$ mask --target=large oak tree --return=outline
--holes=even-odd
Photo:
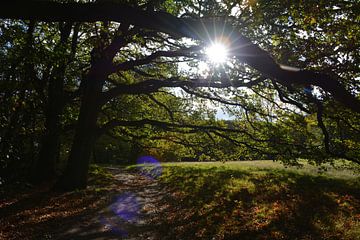
[[[326,153],[335,157],[346,157],[358,163],[358,156],[337,149],[331,141],[332,134],[328,130],[330,123],[324,123],[324,115],[331,122],[331,117],[358,130],[356,120],[360,111],[360,101],[358,97],[359,69],[347,69],[343,66],[356,66],[358,60],[356,38],[359,29],[354,26],[348,29],[348,38],[353,39],[354,43],[339,42],[330,30],[328,34],[326,28],[333,29],[331,21],[347,16],[344,20],[359,21],[352,10],[357,3],[315,3],[299,5],[286,4],[276,1],[272,4],[262,1],[252,5],[245,1],[231,1],[204,3],[189,1],[183,5],[175,1],[150,1],[146,4],[122,3],[114,1],[98,1],[94,3],[64,3],[52,1],[8,1],[0,11],[1,18],[64,23],[58,46],[66,45],[70,35],[76,40],[79,31],[74,23],[95,23],[97,37],[91,49],[86,49],[90,54],[89,65],[82,76],[79,89],[69,95],[80,98],[81,103],[77,120],[75,133],[65,172],[59,183],[60,188],[71,189],[86,186],[88,168],[91,152],[97,139],[102,132],[117,126],[138,126],[151,125],[166,129],[181,128],[209,131],[228,139],[229,135],[217,131],[228,131],[215,126],[187,124],[171,121],[143,119],[122,119],[116,118],[102,121],[102,112],[106,106],[120,96],[151,94],[166,88],[181,88],[188,94],[242,108],[247,118],[249,112],[253,113],[250,123],[262,116],[270,117],[272,111],[263,111],[262,101],[266,101],[282,110],[278,102],[284,102],[288,112],[316,113],[316,121],[323,134],[323,143]],[[49,129],[45,135],[50,137],[43,144],[48,149],[48,157],[56,151],[59,135],[59,117],[62,113],[63,103],[56,100],[64,99],[64,72],[69,56],[57,63],[54,78],[49,83],[46,125]],[[199,61],[204,58],[203,47],[215,41],[225,42],[232,63],[205,76],[190,73],[180,74],[171,62],[188,61]],[[291,151],[297,146],[293,143],[289,143],[289,148],[284,147],[284,141],[271,137],[267,139],[258,138],[252,131],[252,140],[259,142],[281,143],[281,150]],[[319,51],[314,57],[306,52],[315,49],[317,45],[334,45],[334,52],[325,49],[323,57]],[[258,101],[253,96],[250,102],[243,103],[249,94],[241,90],[245,86],[263,99]],[[233,92],[228,99],[216,90],[204,91],[204,89],[227,89]],[[330,113],[334,102],[345,108],[340,115],[336,112]],[[349,110],[354,113],[354,119],[343,119]],[[169,67],[160,74],[156,74],[165,63]],[[251,126],[253,129],[268,129],[271,124],[267,127]],[[294,122],[302,122],[303,114]],[[343,65],[333,63],[337,61],[348,63]],[[321,19],[323,13],[328,13],[327,18]],[[245,135],[250,132],[237,129]],[[44,166],[43,161],[39,161],[40,166]],[[193,39],[186,42],[183,38]],[[41,159],[45,159],[42,150]],[[88,39],[94,38],[89,34]],[[310,9],[317,8],[317,12]],[[239,88],[241,94],[236,93]]]

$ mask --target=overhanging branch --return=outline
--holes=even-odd
[[[113,128],[118,126],[135,127],[142,127],[146,125],[154,126],[165,130],[169,130],[179,128],[177,129],[182,129],[186,128],[191,129],[198,131],[215,131],[233,133],[238,133],[246,135],[255,141],[260,142],[268,142],[268,140],[255,138],[254,136],[245,130],[243,130],[236,128],[225,128],[216,126],[206,125],[183,124],[148,119],[134,120],[121,120],[113,119],[108,122],[102,126],[99,130],[100,134],[105,132]]]
[[[335,99],[353,111],[360,113],[360,100],[349,92],[345,88],[338,80],[328,75],[313,71],[305,70],[294,71],[281,67],[270,55],[241,34],[238,30],[222,21],[207,20],[186,18],[179,18],[165,12],[147,11],[134,7],[123,4],[113,2],[97,3],[61,3],[50,1],[7,1],[2,3],[0,10],[0,18],[21,19],[27,19],[43,21],[67,21],[80,22],[103,21],[116,21],[121,23],[125,23],[166,33],[176,38],[185,37],[205,41],[209,41],[218,37],[219,29],[221,29],[221,34],[229,39],[231,54],[235,56],[241,61],[246,63],[266,76],[286,86],[293,84],[305,86],[312,85],[321,87],[324,90],[332,94]]]
[[[117,86],[107,91],[102,93],[102,104],[104,104],[111,99],[119,95],[126,94],[146,94],[155,92],[162,88],[169,87],[183,87],[194,88],[205,87],[218,88],[241,87],[247,87],[253,85],[258,84],[261,80],[250,82],[245,83],[240,81],[230,81],[226,78],[223,82],[220,78],[220,80],[214,81],[211,79],[193,79],[183,80],[179,78],[175,78],[159,79],[151,79],[145,80],[141,82],[133,84],[117,84]]]

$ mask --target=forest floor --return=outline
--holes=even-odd
[[[50,184],[37,187],[18,183],[0,188],[0,194],[6,197],[0,200],[0,239],[129,239],[279,239],[360,239],[360,185],[359,177],[347,170],[341,170],[330,167],[328,171],[319,173],[316,167],[307,166],[300,168],[285,168],[281,165],[270,161],[250,161],[252,162],[206,163],[175,163],[163,164],[155,169],[136,166],[124,167],[104,167],[92,166],[88,189],[66,193],[50,192]]]
[[[154,239],[159,239],[155,232],[159,230],[153,220],[164,207],[160,202],[166,193],[165,188],[160,186],[157,181],[132,171],[126,171],[121,167],[103,167],[92,167],[89,185],[87,189],[66,193],[52,192],[49,184],[38,187],[24,186],[9,186],[5,199],[0,202],[0,239],[85,239]]]

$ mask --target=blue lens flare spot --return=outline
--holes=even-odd
[[[135,194],[131,193],[126,193],[119,195],[116,200],[110,207],[113,212],[114,213],[120,218],[124,220],[129,222],[133,222],[137,220],[138,215],[140,211],[140,205]]]
[[[139,158],[138,157],[137,164],[139,165],[138,168],[141,174],[149,178],[154,179],[155,179],[161,176],[162,172],[162,168],[160,162],[156,159],[154,157],[148,156],[143,156]]]

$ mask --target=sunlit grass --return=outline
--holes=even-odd
[[[248,170],[252,170],[257,171],[267,169],[284,170],[301,174],[305,174],[326,176],[334,178],[351,179],[360,177],[360,175],[353,170],[355,169],[349,169],[348,162],[340,161],[335,162],[334,166],[328,164],[324,164],[320,167],[309,164],[304,160],[300,160],[298,166],[284,166],[282,163],[268,160],[255,160],[253,161],[239,161],[217,162],[187,162],[165,163],[161,164],[164,166],[184,166],[200,168],[212,168],[212,167],[228,169],[236,170],[237,169]]]
[[[163,215],[172,230],[172,234],[180,239],[359,239],[360,217],[360,188],[358,177],[350,171],[332,169],[324,173],[319,173],[317,167],[306,165],[300,169],[291,167],[285,168],[280,164],[269,161],[245,161],[247,162],[183,163],[163,163],[163,173],[160,179],[162,183],[171,188],[172,195],[168,200],[177,207],[177,211]]]

